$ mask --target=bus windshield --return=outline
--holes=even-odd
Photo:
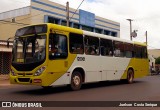
[[[28,35],[35,34],[46,33],[47,31],[47,25],[45,24],[41,25],[38,25],[30,26],[18,29],[16,32],[16,36],[15,34],[16,37]]]
[[[28,64],[36,62],[39,62],[45,59],[46,48],[45,44],[46,46],[46,35],[36,35],[36,34],[32,36],[22,37],[17,37],[14,41],[13,51],[11,52],[13,52],[12,63]]]

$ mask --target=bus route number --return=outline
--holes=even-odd
[[[77,61],[85,61],[85,57],[77,57]]]

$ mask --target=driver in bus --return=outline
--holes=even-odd
[[[57,45],[55,45],[51,47],[50,46],[49,55],[56,56],[54,55],[58,56],[63,52],[61,48]]]
[[[39,50],[38,55],[39,59],[43,59],[45,56],[45,49],[42,45],[40,48],[39,46]]]
[[[35,52],[34,57],[34,59],[39,59],[37,60],[44,59],[45,55],[45,47],[41,46],[39,47],[37,52]]]

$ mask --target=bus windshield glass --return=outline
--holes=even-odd
[[[46,50],[46,35],[36,35],[36,34],[32,36],[22,37],[17,37],[14,41],[13,51],[11,52],[13,52],[12,63],[15,63],[28,64],[36,62],[40,62],[44,60],[46,55],[45,56]]]
[[[45,33],[47,32],[47,25],[45,24],[43,25],[38,25],[30,26],[19,29],[16,31],[16,36],[15,34],[16,37],[28,35],[34,34]]]

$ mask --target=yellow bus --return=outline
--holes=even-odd
[[[70,85],[72,90],[79,90],[82,84],[86,83],[103,81],[114,80],[124,80],[129,83],[132,83],[134,78],[146,76],[149,72],[149,63],[147,55],[147,48],[146,44],[130,41],[125,40],[118,38],[100,34],[72,28],[49,23],[43,24],[33,25],[21,28],[16,31],[15,37],[13,45],[11,70],[10,75],[10,80],[11,84],[15,84],[36,85],[44,87],[48,87],[62,85]]]

